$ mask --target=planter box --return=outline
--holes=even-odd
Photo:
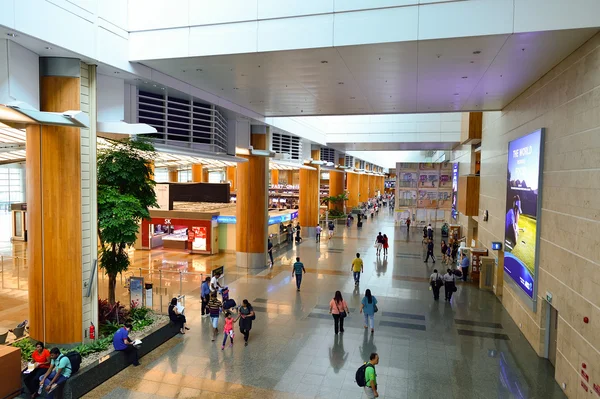
[[[102,359],[95,362],[82,368],[66,382],[61,392],[58,392],[57,397],[65,399],[74,399],[79,398],[117,374],[129,366],[125,354],[117,351],[113,351]],[[168,324],[156,330],[143,338],[143,343],[138,349],[138,353],[140,358],[152,351],[179,333],[178,328],[170,322]]]

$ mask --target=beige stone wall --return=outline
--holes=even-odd
[[[536,314],[528,309],[508,284],[504,285],[503,304],[538,354],[543,355],[545,335],[545,295],[548,290],[553,296],[552,304],[559,312],[556,375],[557,382],[567,384],[566,392],[569,398],[590,397],[581,387],[580,369],[582,363],[586,363],[592,390],[592,383],[600,384],[600,249],[600,35],[597,35],[559,64],[500,112],[491,112],[484,115],[484,127],[482,143],[480,213],[487,209],[489,213],[489,222],[479,222],[479,242],[490,249],[492,241],[503,241],[507,158],[507,142],[542,127],[546,128],[545,144],[539,269],[538,304]],[[584,316],[589,317],[589,325],[583,322]]]

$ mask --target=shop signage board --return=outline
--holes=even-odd
[[[537,287],[539,240],[540,235],[539,226],[542,186],[543,138],[544,140],[543,128],[518,139],[509,142],[508,154],[504,250],[505,254],[504,269],[507,274],[525,293],[531,300],[535,302]]]
[[[130,304],[135,307],[139,307],[143,305],[143,293],[144,281],[143,277],[136,277],[132,276],[130,279]]]
[[[169,184],[156,184],[154,189],[158,206],[158,209],[165,210],[169,210]]]

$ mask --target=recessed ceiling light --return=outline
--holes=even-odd
[[[477,50],[472,52],[474,53],[472,54],[476,55],[481,54],[481,51],[479,50]]]
[[[262,65],[258,65],[258,68],[262,67],[260,66]]]
[[[475,61],[470,61],[471,64],[475,63],[473,62]]]
[[[326,64],[329,62],[326,60],[322,60],[321,62],[322,64]]]
[[[161,87],[161,90],[165,90],[165,88],[163,87]]]
[[[501,79],[503,76],[504,75],[500,75]]]
[[[121,72],[118,71],[114,71],[114,74],[118,74]]]
[[[141,79],[140,78],[136,78],[133,80],[137,81],[141,81]]]
[[[197,68],[196,70],[197,72],[201,72],[204,70],[200,68]]]
[[[155,84],[153,84],[153,87],[157,87],[157,85]]]
[[[235,90],[236,90],[240,89],[237,87],[232,88]]]
[[[243,77],[247,76],[245,74],[241,74],[242,78]]]
[[[462,79],[467,79],[468,77],[467,76],[463,76]]]
[[[343,82],[338,82],[338,85],[342,85],[345,83]]]
[[[52,50],[52,47],[45,47],[46,50]]]
[[[18,35],[14,33],[7,33],[7,36],[12,37],[18,37]]]
[[[350,99],[354,100],[356,97],[350,97]]]
[[[454,93],[454,96],[458,96],[460,94],[458,93]]]
[[[303,110],[301,110],[301,113],[303,113]]]
[[[143,82],[146,84],[148,84],[148,82],[146,81]]]

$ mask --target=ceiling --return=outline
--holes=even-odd
[[[358,143],[329,143],[328,146],[342,152],[349,151],[418,151],[441,150],[450,150],[456,146],[459,142],[379,142],[369,143],[362,142]]]
[[[273,52],[143,61],[148,66],[266,116],[337,115],[350,114],[409,113],[491,110],[500,110],[554,66],[596,33],[597,29],[580,29],[425,41],[392,43]]]

